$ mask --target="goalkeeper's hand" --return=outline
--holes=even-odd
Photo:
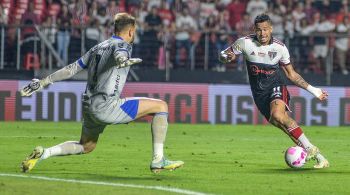
[[[21,96],[31,96],[34,92],[38,92],[39,91],[44,87],[45,87],[44,82],[42,80],[36,79],[32,79],[32,80],[29,84],[22,88],[20,92]]]
[[[124,68],[138,63],[142,62],[142,59],[138,58],[128,58],[130,59],[126,58],[128,57],[122,56],[118,58],[117,61],[117,68]]]

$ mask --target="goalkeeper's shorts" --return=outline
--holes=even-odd
[[[90,99],[83,99],[83,129],[84,133],[89,134],[98,134],[102,133],[106,125],[113,124],[123,124],[128,123],[135,120],[138,112],[139,100],[141,98],[125,98],[121,99],[116,97],[107,97],[102,95],[98,95]]]

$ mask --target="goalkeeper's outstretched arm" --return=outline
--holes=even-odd
[[[118,53],[114,56],[117,63],[116,66],[118,68],[124,68],[138,63],[142,62],[142,59],[138,58],[130,58],[126,57],[123,53]]]
[[[68,79],[79,72],[84,69],[76,62],[73,63],[57,71],[43,79],[39,80],[40,79],[33,79],[29,84],[22,88],[20,92],[22,96],[29,96],[33,93],[39,91],[44,87],[55,82]]]

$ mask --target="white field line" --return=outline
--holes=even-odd
[[[53,137],[58,138],[80,138],[77,136],[0,136],[0,138],[39,138],[37,137],[44,138],[55,138]]]
[[[63,182],[72,183],[89,184],[106,186],[121,187],[132,188],[147,189],[164,191],[178,193],[178,194],[195,195],[209,195],[207,194],[183,189],[167,187],[159,186],[148,186],[144,185],[128,184],[117,183],[107,182],[92,181],[86,180],[68,179],[56,178],[41,176],[34,176],[18,174],[12,174],[0,173],[0,177],[12,177],[25,178],[42,180],[51,181]]]

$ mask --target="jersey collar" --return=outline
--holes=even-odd
[[[112,38],[120,40],[122,40],[124,39],[116,35],[112,35]]]
[[[132,46],[133,44],[127,42],[121,37],[116,35],[112,35],[112,38],[115,39],[124,41],[125,43]]]

